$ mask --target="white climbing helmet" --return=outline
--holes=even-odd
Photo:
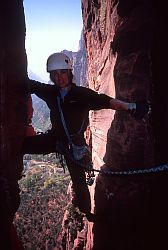
[[[61,52],[57,53],[55,53],[50,55],[47,60],[47,66],[46,64],[47,70],[47,72],[50,72],[54,70],[63,69],[72,69],[72,65],[70,60],[68,56]]]

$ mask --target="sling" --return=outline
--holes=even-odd
[[[70,147],[71,150],[74,158],[76,160],[81,160],[86,154],[87,150],[88,150],[86,145],[80,145],[82,146],[75,145],[69,133],[65,120],[61,106],[60,99],[60,98],[58,95],[57,98],[58,107],[61,119],[64,129],[65,132],[68,139],[68,140]],[[80,130],[78,131],[79,135],[82,130],[84,123],[84,118],[83,121],[81,125]]]

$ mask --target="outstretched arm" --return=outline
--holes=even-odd
[[[43,83],[33,80],[28,79],[27,81],[28,87],[28,91],[31,95],[32,94],[38,95],[37,96],[45,101],[46,101],[49,96],[53,93],[56,93],[57,91],[54,85],[50,85],[50,84]]]
[[[45,92],[47,87],[47,85],[38,81],[33,80],[29,79],[27,80],[28,86],[28,90],[30,94],[35,94],[39,92]]]
[[[150,106],[148,102],[147,101],[137,102],[127,102],[117,99],[115,99],[105,94],[99,94],[96,92],[90,89],[82,87],[78,88],[78,91],[82,91],[80,93],[80,101],[83,101],[84,105],[87,105],[88,109],[91,110],[110,109],[112,109],[120,111],[127,111],[134,117],[138,119],[142,119],[144,116],[150,112]]]

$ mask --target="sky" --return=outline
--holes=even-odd
[[[26,23],[26,39],[25,44],[28,62],[28,66],[36,75],[40,76],[43,80],[47,81],[49,79],[49,75],[46,71],[46,62],[49,55],[56,52],[59,52],[65,49],[73,51],[78,51],[79,42],[83,24],[82,23],[81,0],[23,0]]]

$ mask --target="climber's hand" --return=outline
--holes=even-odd
[[[151,106],[149,102],[138,102],[134,103],[134,105],[132,105],[133,107],[131,108],[131,104],[129,109],[128,109],[131,114],[131,115],[137,119],[143,119],[145,116],[146,115],[150,113],[151,111]]]

